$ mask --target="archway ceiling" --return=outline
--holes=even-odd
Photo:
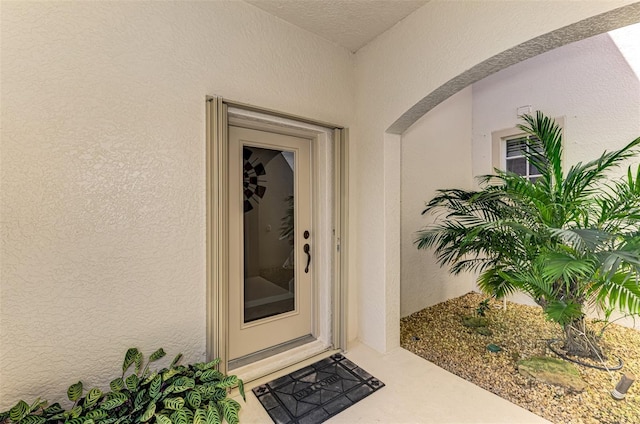
[[[315,1],[293,0],[244,0],[244,1],[305,30],[312,32],[353,52],[359,49],[392,27],[414,11],[426,4],[429,0],[319,0]],[[540,36],[491,57],[458,75],[427,95],[407,110],[386,130],[390,133],[401,134],[421,117],[440,103],[467,86],[509,66],[557,47],[624,26],[640,22],[640,1],[639,1]]]
[[[247,2],[273,15],[301,28],[316,34],[345,48],[352,52],[356,51],[390,28],[417,9],[426,4],[428,0],[328,0],[312,1],[290,0],[244,0]]]

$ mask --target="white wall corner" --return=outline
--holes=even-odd
[[[400,250],[401,216],[401,136],[395,134],[385,133],[384,138],[384,227],[385,249],[385,293],[386,297],[385,308],[385,341],[384,352],[388,351],[399,346],[400,338],[399,322],[400,318],[400,287],[401,259]]]

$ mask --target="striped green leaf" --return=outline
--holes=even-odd
[[[43,415],[46,417],[48,417],[62,413],[64,410],[60,405],[59,403],[55,403],[50,406],[45,409],[44,408]]]
[[[206,410],[201,408],[197,408],[194,413],[193,424],[206,424],[207,415],[207,411]]]
[[[47,401],[43,401],[39,398],[38,398],[30,405],[29,410],[29,412],[32,412],[45,407],[47,405]]]
[[[176,410],[170,417],[173,424],[189,424],[188,418],[186,413],[185,410]]]
[[[132,374],[125,379],[125,384],[128,390],[132,392],[136,390],[138,386],[139,382],[139,378],[136,374]]]
[[[166,399],[163,401],[165,408],[172,410],[181,410],[185,403],[185,400],[181,397],[176,397],[174,398],[170,398]]]
[[[179,353],[173,360],[171,364],[170,363],[170,368],[175,368],[173,367],[177,366],[181,359],[182,359],[183,355],[182,353]]]
[[[101,390],[97,388],[92,388],[87,394],[85,397],[84,401],[84,405],[85,409],[90,407],[96,404],[103,394]]]
[[[225,376],[221,381],[216,384],[216,387],[223,388],[230,388],[234,387],[238,384],[238,380],[237,376],[233,375],[229,376]]]
[[[194,364],[194,368],[201,370],[206,370],[215,368],[220,362],[220,358],[218,358],[206,363],[200,363]]]
[[[238,424],[239,420],[239,416],[240,404],[232,399],[225,399],[219,402],[222,408],[223,416],[226,421],[230,424]]]
[[[142,384],[145,385],[149,384],[158,374],[158,373],[159,372],[155,371],[152,373],[143,380]]]
[[[70,418],[63,422],[66,424],[84,424],[85,419],[84,418],[74,417],[76,418]]]
[[[227,389],[223,388],[214,388],[214,390],[211,396],[211,400],[216,401],[220,401],[226,398],[227,396]]]
[[[9,413],[10,419],[14,422],[18,422],[28,414],[29,410],[29,405],[21,399],[14,407],[10,409]]]
[[[156,375],[149,385],[149,394],[151,398],[154,398],[159,394],[162,382],[162,379],[160,375]]]
[[[96,420],[100,420],[108,417],[108,413],[104,410],[100,408],[99,408],[88,412],[85,416],[86,418]]]
[[[187,393],[185,397],[186,401],[191,407],[195,409],[200,407],[202,401],[201,394],[197,391],[192,390]]]
[[[173,424],[170,418],[163,414],[156,414],[155,416],[157,424]]]
[[[206,423],[209,424],[221,424],[222,422],[220,414],[216,406],[210,404],[207,410],[207,418]]]
[[[83,410],[82,406],[78,405],[77,405],[67,412],[67,416],[70,418],[77,418],[81,415]]]
[[[172,368],[168,370],[164,372],[163,371],[162,377],[163,381],[166,381],[172,377],[178,374],[180,371],[174,368]]]
[[[154,403],[150,403],[147,408],[143,414],[140,418],[141,423],[142,422],[146,422],[151,419],[154,415],[156,410],[156,404]]]
[[[188,377],[183,376],[175,380],[171,386],[173,387],[173,392],[178,393],[191,389],[195,388],[195,381],[192,379]]]
[[[135,368],[135,372],[137,375],[140,371],[142,367],[143,360],[143,356],[141,352],[139,352],[135,355],[134,360]]]
[[[140,355],[140,353],[137,348],[131,348],[126,351],[122,369],[124,374],[132,364],[136,361],[136,357]]]
[[[115,423],[116,420],[117,422],[117,418],[113,417],[111,418],[107,418],[99,421],[98,424],[111,424]]]
[[[42,424],[46,422],[46,418],[42,416],[36,415],[27,415],[17,423],[20,424]]]
[[[125,403],[128,399],[127,395],[121,392],[110,392],[107,396],[101,405],[101,408],[108,411],[113,409]]]
[[[110,384],[110,387],[112,391],[117,392],[121,391],[125,386],[124,380],[121,378],[117,378],[113,380],[112,380]]]
[[[187,420],[190,424],[191,423],[193,422],[194,414],[192,410],[187,407],[183,408],[182,409],[186,415]]]
[[[238,389],[244,401],[246,402],[246,397],[245,393],[244,384],[243,380],[239,379],[238,380]]]
[[[160,359],[166,355],[165,351],[161,348],[151,354],[149,358],[149,362],[154,362]]]
[[[217,370],[213,369],[209,370],[207,370],[202,373],[200,377],[200,380],[204,382],[210,382],[216,380],[220,380],[224,378],[224,374],[223,374]]]
[[[82,382],[78,381],[78,382],[70,386],[67,391],[67,395],[69,400],[73,402],[76,402],[82,395],[83,390],[83,386]]]
[[[82,423],[85,424],[95,424],[94,420],[89,418],[87,419]]]
[[[139,392],[136,395],[134,402],[134,406],[136,411],[142,410],[146,402],[146,393],[147,393],[146,389],[144,389]]]

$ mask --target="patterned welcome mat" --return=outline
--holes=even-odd
[[[253,389],[253,392],[276,424],[318,424],[323,422],[374,392],[385,386],[383,383],[340,354],[336,354],[304,368]]]

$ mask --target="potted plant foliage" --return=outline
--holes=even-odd
[[[237,386],[241,395],[245,398],[243,382],[235,376],[227,376],[216,369],[219,359],[206,363],[179,365],[182,354],[177,355],[169,367],[155,371],[150,371],[149,364],[165,356],[164,349],[159,349],[152,354],[144,367],[142,354],[134,347],[126,352],[122,368],[122,375],[112,380],[108,391],[104,392],[98,388],[93,388],[85,393],[82,382],[78,382],[70,386],[67,392],[68,399],[73,403],[72,409],[65,410],[58,402],[50,405],[39,399],[30,404],[21,400],[13,408],[0,414],[0,424],[123,424],[146,423],[169,424],[217,424],[225,421],[230,424],[238,423],[238,415],[240,404],[227,396],[231,388]]]

